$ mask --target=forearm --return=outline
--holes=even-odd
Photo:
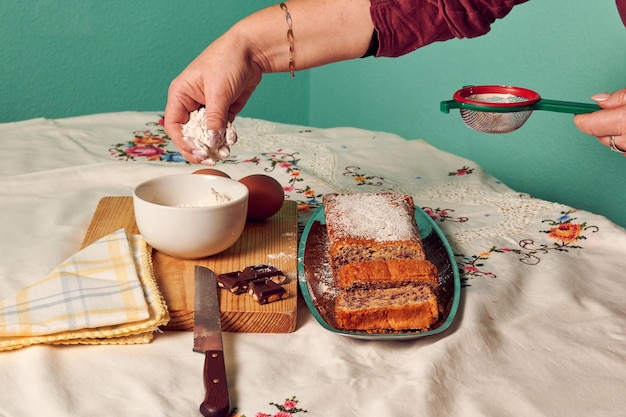
[[[290,0],[285,3],[292,18],[294,61],[296,70],[301,70],[331,63],[360,57],[365,53],[369,45],[374,28],[369,12],[370,0]],[[264,73],[289,71],[289,47],[287,39],[287,24],[285,20],[285,12],[277,4],[250,15],[236,24],[223,37],[244,46],[252,61],[259,65]]]

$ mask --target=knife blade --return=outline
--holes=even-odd
[[[205,354],[203,375],[205,391],[205,397],[200,406],[200,413],[206,417],[225,417],[230,415],[230,406],[225,367],[221,329],[219,302],[217,290],[217,283],[215,273],[206,267],[196,265],[194,279],[194,343],[193,350]]]

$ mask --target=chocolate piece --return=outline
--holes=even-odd
[[[248,275],[244,275],[241,271],[228,272],[230,273],[219,274],[217,277],[218,287],[226,289],[236,294],[240,294],[244,293],[248,291],[250,281],[254,280],[255,277]]]
[[[274,282],[278,284],[282,284],[286,283],[287,279],[283,272],[274,266],[269,264],[257,264],[259,265],[250,266],[246,267],[241,273],[247,276],[253,276],[258,279],[265,278],[270,278]]]
[[[288,292],[280,285],[270,279],[264,278],[262,279],[257,279],[250,282],[248,292],[253,298],[256,301],[260,304],[266,304],[288,297]]]

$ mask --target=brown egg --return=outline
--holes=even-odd
[[[284,201],[284,191],[280,183],[272,177],[261,174],[255,174],[243,178],[238,181],[246,185],[249,191],[248,210],[247,218],[250,220],[264,220],[276,214],[281,208]]]
[[[227,174],[219,170],[214,169],[210,169],[206,168],[208,169],[202,169],[194,171],[193,174],[198,174],[211,175],[229,178],[231,177]]]

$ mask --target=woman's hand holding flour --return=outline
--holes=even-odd
[[[244,107],[260,82],[263,73],[296,71],[336,62],[360,57],[368,50],[374,28],[369,12],[370,0],[337,1],[333,0],[292,0],[263,9],[241,20],[206,48],[170,85],[165,113],[165,129],[184,157],[191,162],[211,165],[227,156],[236,134],[229,125]],[[183,126],[190,121],[190,114],[204,106],[204,133],[202,138],[183,135]],[[188,131],[198,131],[197,127],[188,126]]]

